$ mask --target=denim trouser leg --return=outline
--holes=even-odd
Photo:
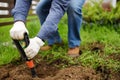
[[[71,0],[71,1],[68,8],[67,12],[68,18],[68,37],[69,47],[72,48],[73,48],[80,45],[80,40],[81,42],[80,37],[80,28],[82,21],[82,14],[81,10],[83,5],[85,1],[86,0]],[[48,5],[48,3],[51,3],[51,0],[41,0],[37,7],[37,13],[40,19],[42,25],[45,20],[49,12],[49,9],[51,5]],[[56,38],[57,42],[61,41],[61,39],[59,35],[58,30],[55,35],[56,35],[57,38],[54,37],[56,36],[50,37],[49,36],[48,43],[49,44],[53,44],[55,41]]]
[[[82,10],[81,12],[82,8],[83,4],[84,4],[85,0],[71,0],[70,4],[67,11],[68,19],[68,37],[69,47],[72,48],[73,48],[80,45],[80,40],[81,42],[80,35],[80,28],[82,21]]]
[[[49,13],[50,8],[51,6],[52,0],[40,0],[40,1],[37,6],[36,11],[37,14],[39,18],[41,25],[43,24],[47,17]],[[53,45],[55,43],[60,43],[62,40],[61,39],[58,31],[57,30],[55,34],[56,35],[49,37],[48,41],[47,39],[48,45]]]
[[[49,8],[50,10],[52,0],[39,0],[41,1],[37,4],[36,11],[36,12],[39,18],[41,25],[43,24],[45,20],[49,13]]]
[[[71,0],[52,0],[52,2],[50,10],[48,15],[44,23],[43,23],[41,28],[37,36],[38,37],[41,39],[46,40],[53,36],[55,36],[55,32],[56,33],[58,29],[57,25],[60,20],[64,14],[68,7],[68,5],[70,1]]]

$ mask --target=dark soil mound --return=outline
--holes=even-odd
[[[101,67],[96,70],[89,68],[81,66],[73,66],[66,68],[62,69],[58,68],[53,65],[50,65],[43,61],[40,61],[39,64],[37,64],[35,68],[37,73],[38,77],[34,78],[31,77],[31,75],[30,71],[26,65],[22,63],[18,65],[10,64],[3,66],[0,67],[0,80],[119,80],[120,78],[119,79],[120,72],[114,72],[114,73],[109,70],[103,70],[106,68],[101,68]]]

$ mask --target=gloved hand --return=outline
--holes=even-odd
[[[28,30],[26,29],[25,24],[21,21],[17,21],[17,23],[16,21],[10,31],[10,34],[11,38],[18,40],[23,40],[24,38],[24,33],[27,33],[28,35]]]
[[[30,43],[26,49],[25,47],[25,52],[27,57],[29,58],[27,59],[31,59],[35,56],[36,56],[40,49],[40,47],[44,45],[44,43],[40,38],[36,37],[31,39],[30,38]]]

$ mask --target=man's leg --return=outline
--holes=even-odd
[[[81,41],[80,36],[80,27],[82,23],[82,7],[85,1],[86,0],[71,0],[69,7],[67,11],[68,17],[68,38],[69,46],[68,55],[72,56],[73,57],[79,56],[79,46]]]
[[[65,12],[67,9],[68,5],[70,1],[71,0],[53,0],[52,3],[49,13],[47,17],[40,30],[37,36],[38,37],[41,39],[45,40],[54,35],[55,35],[55,33],[58,29],[58,27],[57,26],[60,20],[63,16]]]
[[[38,4],[37,3],[36,12],[39,18],[41,25],[43,24],[47,17],[49,13],[50,8],[51,6],[52,0],[40,0]]]
[[[37,14],[39,18],[41,25],[43,24],[47,17],[49,13],[50,8],[51,6],[52,0],[40,0],[40,1],[37,6],[36,11]],[[48,41],[48,46],[44,46],[40,49],[43,50],[48,50],[52,47],[50,46],[53,45],[55,43],[61,43],[62,40],[61,39],[59,35],[58,31],[56,31],[55,35],[50,37],[47,41]]]

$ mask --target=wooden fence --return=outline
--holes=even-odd
[[[13,23],[13,20],[8,21],[7,22],[8,18],[12,18],[11,13],[11,11],[14,6],[16,0],[0,0],[0,27],[3,26],[8,25]],[[36,5],[39,0],[33,0],[32,3],[31,10],[30,8],[29,14],[30,16],[35,15],[35,9]]]

